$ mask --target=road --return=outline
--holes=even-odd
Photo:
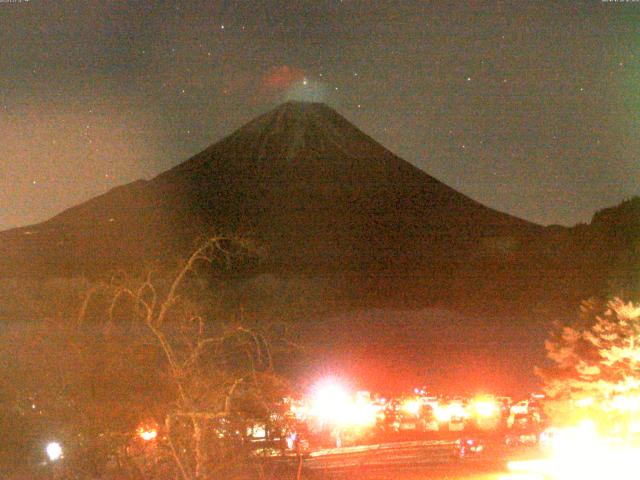
[[[451,441],[411,441],[384,443],[372,445],[321,450],[313,452],[304,460],[304,466],[308,469],[351,469],[365,466],[369,467],[397,465],[414,465],[451,463],[454,459],[454,452],[455,442]]]
[[[393,442],[364,446],[328,449],[315,451],[303,458],[302,469],[302,478],[310,479],[335,480],[351,479],[374,480],[464,479],[475,480],[496,480],[505,472],[505,453],[499,446],[489,445],[484,454],[460,459],[454,456],[455,441],[424,440]],[[286,460],[292,465],[297,461],[295,457],[290,457]]]

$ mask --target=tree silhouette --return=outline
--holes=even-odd
[[[545,392],[549,398],[548,413],[556,423],[574,422],[581,418],[587,417],[597,421],[603,427],[628,428],[640,413],[640,305],[614,298],[604,308],[599,310],[595,302],[583,302],[579,321],[574,326],[561,326],[546,343],[547,356],[553,362],[550,367],[536,369],[545,384]]]
[[[203,299],[210,286],[203,278],[211,272],[210,264],[228,265],[237,256],[246,254],[244,243],[215,236],[204,242],[168,280],[149,271],[143,278],[131,278],[124,274],[115,275],[110,282],[88,284],[85,297],[75,309],[56,318],[3,332],[0,339],[3,374],[0,378],[0,424],[13,441],[0,446],[4,459],[27,458],[34,444],[40,457],[31,462],[35,466],[43,457],[43,442],[54,439],[63,445],[64,455],[58,473],[66,478],[176,478],[194,480],[216,477],[231,478],[240,469],[264,468],[247,440],[247,429],[257,424],[275,429],[284,428],[283,399],[288,393],[287,383],[275,372],[273,357],[281,348],[290,350],[283,325],[250,318],[241,312],[234,315],[214,309]]]

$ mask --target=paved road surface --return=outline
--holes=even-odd
[[[305,458],[303,464],[306,469],[341,469],[365,466],[370,467],[374,466],[436,464],[449,463],[455,460],[454,455],[455,442],[449,441],[406,441],[363,446],[330,449],[315,451]]]
[[[455,441],[411,441],[384,443],[374,445],[329,449],[315,451],[303,459],[302,471],[303,479],[342,480],[349,479],[384,480],[455,479],[492,480],[497,479],[504,470],[505,461],[502,450],[490,446],[484,454],[477,456],[460,459],[455,457],[454,452]],[[286,460],[292,464],[296,462],[296,457],[290,457]]]

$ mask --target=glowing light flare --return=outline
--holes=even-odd
[[[328,85],[324,82],[304,77],[301,81],[297,81],[290,84],[284,92],[284,100],[289,101],[318,102],[325,102],[329,100]]]
[[[451,416],[451,417],[466,418],[469,416],[468,413],[463,405],[458,403],[451,403],[448,408]]]
[[[488,399],[479,399],[474,401],[473,406],[474,412],[477,416],[487,418],[497,416],[500,410],[496,402],[492,400]]]
[[[375,424],[381,409],[367,401],[359,401],[361,402],[356,402],[351,405],[348,423],[355,426],[360,426],[362,427],[371,426]]]
[[[434,415],[436,419],[440,422],[449,422],[453,418],[468,418],[469,414],[463,405],[459,403],[451,403],[447,405],[442,405],[438,404],[434,406]]]
[[[139,427],[137,431],[137,433],[138,437],[142,439],[144,441],[151,441],[156,439],[158,434],[157,429],[153,428],[145,427]]]
[[[57,442],[51,442],[46,445],[45,451],[49,460],[53,462],[59,460],[63,455],[63,451],[61,445]]]
[[[315,389],[310,403],[310,407],[307,413],[310,417],[314,417],[324,424],[337,425],[344,427],[365,427],[374,425],[383,407],[374,403],[364,395],[352,395],[341,385],[337,381],[327,380],[317,385]]]
[[[579,407],[583,408],[591,406],[594,404],[594,399],[591,397],[584,397],[576,401],[576,405]]]
[[[597,454],[600,447],[600,443],[594,422],[590,420],[583,420],[577,427],[558,429],[551,439],[551,446],[556,456],[567,458],[592,453]]]
[[[419,415],[421,406],[420,402],[416,399],[407,399],[402,405],[402,411],[410,415],[417,416]]]
[[[311,403],[310,414],[316,417],[324,423],[335,423],[342,424],[347,421],[351,405],[351,399],[344,387],[335,381],[326,381],[316,386]]]
[[[634,395],[617,395],[611,399],[610,406],[612,409],[624,412],[632,411],[636,411],[640,409],[640,396]]]
[[[449,422],[451,418],[451,414],[447,406],[436,405],[434,408],[434,415],[436,419],[440,422]]]
[[[546,480],[543,474],[534,473],[526,472],[517,472],[519,473],[514,473],[498,476],[499,480]]]
[[[513,414],[528,414],[529,412],[529,407],[528,402],[524,401],[523,401],[511,406],[510,411]]]
[[[591,420],[581,422],[577,427],[553,430],[553,435],[547,435],[549,443],[552,449],[548,458],[534,460],[511,462],[507,465],[511,475],[501,477],[501,480],[512,480],[524,478],[540,478],[558,480],[571,480],[575,479],[588,480],[600,480],[604,478],[614,478],[618,480],[630,480],[637,477],[637,473],[640,468],[640,448],[627,446],[613,445],[610,440],[599,437],[595,425]]]

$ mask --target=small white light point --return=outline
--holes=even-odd
[[[137,430],[137,434],[139,438],[146,442],[154,440],[157,438],[158,433],[156,428],[143,427],[139,427]]]

